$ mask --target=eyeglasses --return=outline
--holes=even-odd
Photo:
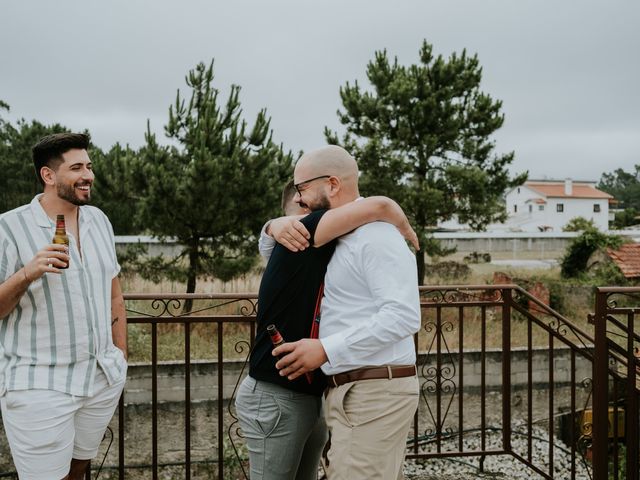
[[[299,195],[301,195],[300,187],[306,184],[308,184],[316,180],[325,178],[329,178],[332,176],[330,175],[323,175],[316,177],[294,184],[294,187]]]

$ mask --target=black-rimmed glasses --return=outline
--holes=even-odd
[[[316,177],[294,184],[294,187],[299,195],[301,195],[300,186],[310,183],[316,180],[325,178],[329,178],[332,176],[330,175],[322,175],[317,177]]]

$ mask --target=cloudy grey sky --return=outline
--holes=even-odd
[[[512,172],[530,171],[530,177],[598,179],[603,172],[640,163],[640,1],[458,0],[228,0],[224,2],[200,0],[108,0],[5,1],[0,8],[0,98],[11,105],[10,119],[37,119],[46,123],[59,122],[73,129],[89,128],[96,144],[105,149],[118,142],[141,146],[148,118],[154,131],[160,134],[178,87],[185,91],[184,76],[195,64],[215,58],[216,85],[226,94],[232,82],[242,86],[241,99],[247,120],[264,106],[272,118],[275,139],[295,152],[324,145],[323,126],[338,128],[339,87],[349,80],[365,81],[365,67],[376,51],[385,48],[403,63],[414,63],[423,38],[433,44],[436,52],[446,55],[464,48],[478,55],[484,71],[483,89],[504,102],[505,125],[495,137],[498,152],[516,151]]]

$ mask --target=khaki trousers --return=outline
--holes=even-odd
[[[406,448],[407,436],[419,401],[419,385],[417,377],[365,380],[349,383],[328,390],[325,405],[325,412],[329,435],[329,444],[323,461],[329,480],[391,480],[403,478],[402,470]]]

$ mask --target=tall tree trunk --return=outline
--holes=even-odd
[[[425,253],[423,249],[416,252],[416,258],[418,277],[418,285],[424,285],[425,273]]]
[[[196,292],[195,291],[196,284],[197,280],[198,260],[198,253],[199,243],[196,238],[191,244],[189,250],[189,266],[187,282],[187,294]],[[186,313],[191,311],[193,302],[190,298],[185,301],[183,312]]]

